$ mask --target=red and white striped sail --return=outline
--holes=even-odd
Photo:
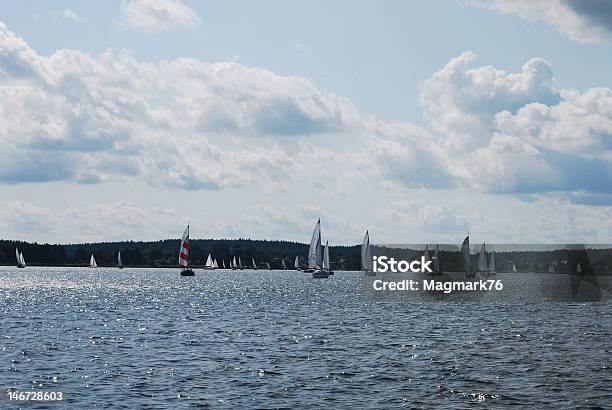
[[[179,265],[183,267],[187,267],[189,262],[189,225],[187,225],[187,227],[185,231],[184,232],[181,243],[179,254]]]

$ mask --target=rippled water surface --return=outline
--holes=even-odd
[[[180,278],[177,270],[148,269],[0,268],[0,386],[3,390],[0,408],[19,407],[5,396],[9,389],[62,391],[67,399],[61,404],[36,404],[33,408],[184,408],[196,406],[251,408],[293,408],[316,407],[345,408],[442,407],[446,408],[493,407],[518,404],[534,408],[585,408],[612,407],[612,315],[606,282],[597,299],[560,303],[539,291],[524,300],[515,296],[534,291],[535,286],[517,286],[520,276],[499,276],[514,297],[497,300],[478,298],[466,301],[440,295],[432,299],[402,294],[402,300],[389,300],[373,295],[360,272],[339,272],[329,280],[314,280],[304,273],[265,271],[197,271],[194,278]]]

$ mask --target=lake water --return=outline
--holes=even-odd
[[[441,295],[418,292],[394,294],[373,292],[370,279],[358,272],[338,272],[329,280],[315,280],[305,273],[266,271],[196,271],[196,277],[182,279],[176,269],[127,269],[29,268],[0,268],[0,386],[4,393],[0,400],[0,408],[25,407],[25,403],[8,403],[7,390],[63,391],[65,402],[37,404],[32,408],[187,408],[207,405],[214,408],[387,408],[400,407],[487,408],[518,404],[532,408],[583,408],[612,407],[612,310],[610,302],[610,278],[577,281],[561,275],[498,274],[505,287],[503,292]]]

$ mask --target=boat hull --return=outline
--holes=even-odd
[[[312,277],[315,278],[328,278],[329,276],[329,272],[321,270],[317,270],[312,273]]]
[[[189,269],[183,269],[180,273],[181,276],[194,276],[194,272],[193,270],[188,268]]]

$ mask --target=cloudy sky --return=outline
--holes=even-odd
[[[519,0],[414,2],[394,1],[335,2],[127,0],[98,2],[13,2],[3,5],[0,26],[0,238],[55,242],[176,238],[190,219],[193,236],[203,238],[259,238],[307,241],[317,218],[321,217],[324,237],[334,244],[355,244],[369,228],[373,242],[458,242],[468,230],[475,242],[612,243],[612,3],[600,0]]]

